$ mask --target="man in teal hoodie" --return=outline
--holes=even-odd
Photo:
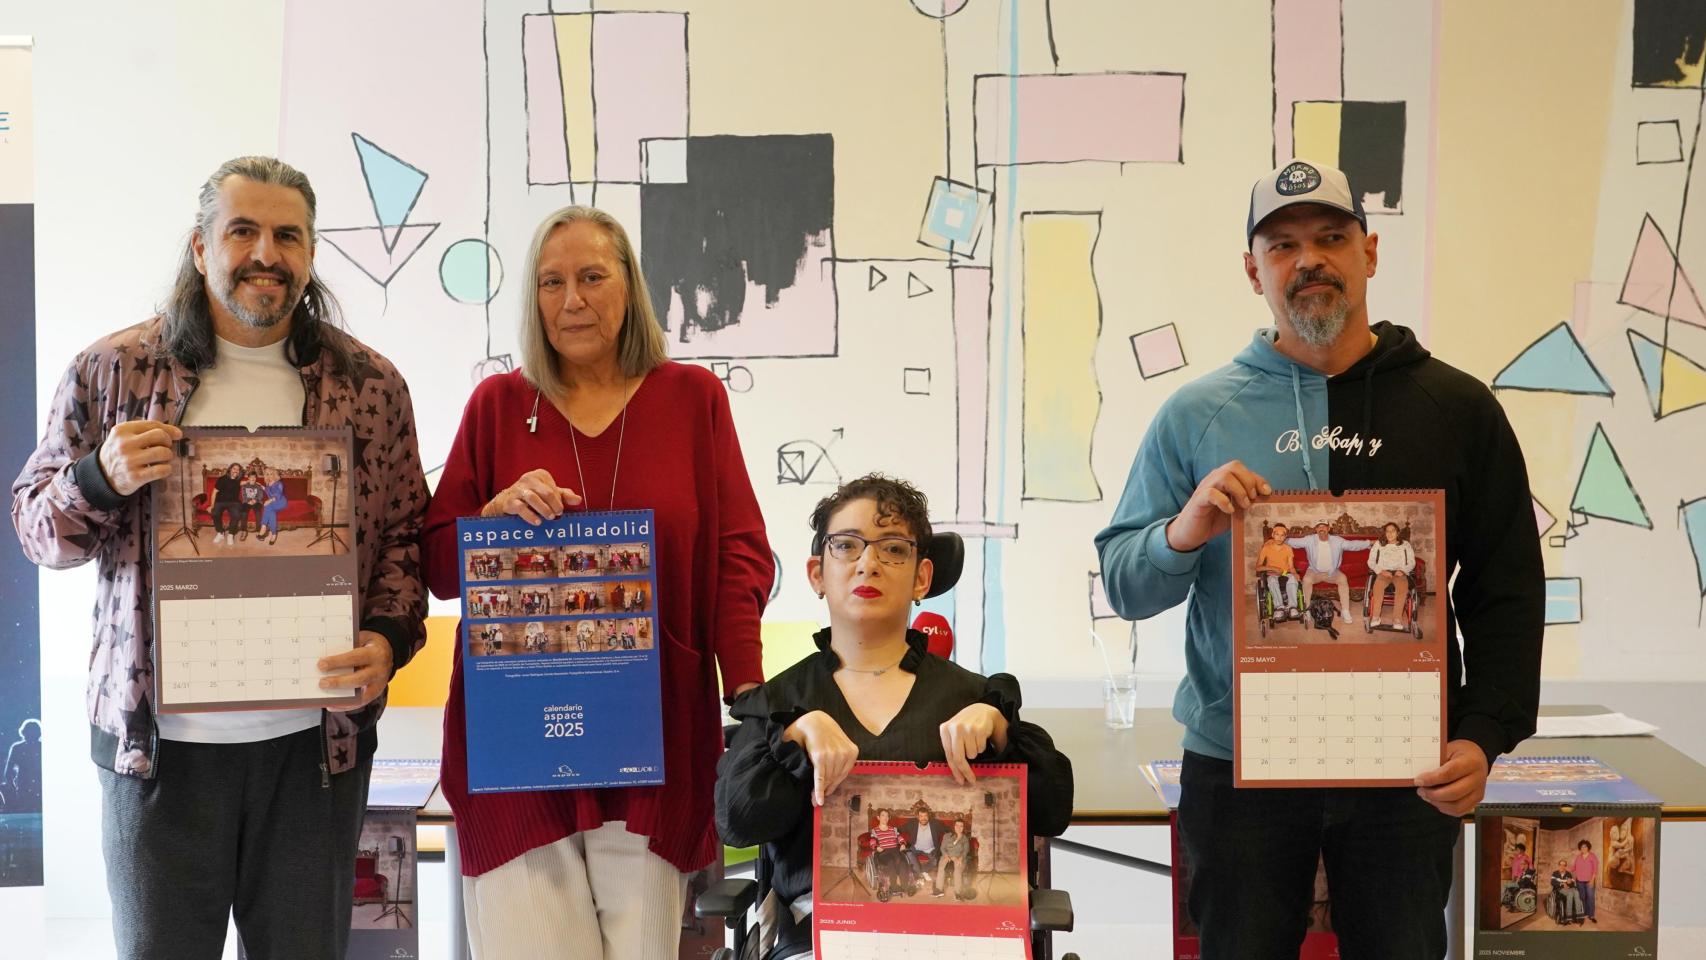
[[[1446,944],[1444,920],[1461,817],[1480,801],[1492,760],[1533,733],[1538,706],[1545,578],[1523,456],[1503,411],[1485,384],[1431,357],[1406,327],[1369,321],[1365,290],[1378,262],[1378,243],[1343,172],[1295,159],[1261,178],[1251,191],[1245,267],[1253,291],[1266,299],[1276,326],[1258,331],[1232,363],[1182,387],[1157,413],[1140,447],[1115,515],[1096,540],[1109,601],[1123,618],[1144,619],[1186,601],[1186,674],[1175,696],[1173,714],[1186,728],[1179,824],[1194,870],[1188,909],[1201,930],[1204,960],[1295,959],[1304,935],[1317,857],[1325,858],[1342,956],[1401,960],[1443,957]],[[1279,488],[1334,490],[1406,487],[1445,490],[1447,538],[1448,635],[1462,634],[1463,649],[1449,644],[1445,764],[1416,778],[1415,789],[1237,789],[1232,782],[1230,521],[1239,511]],[[1405,895],[1390,894],[1393,865],[1404,865]]]

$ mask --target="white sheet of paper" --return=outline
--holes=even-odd
[[[1658,726],[1631,718],[1621,713],[1614,712],[1602,714],[1567,716],[1542,716],[1538,718],[1537,731],[1534,736],[1538,738],[1638,736],[1652,735],[1658,731]]]

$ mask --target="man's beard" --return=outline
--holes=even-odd
[[[305,289],[305,281],[300,281],[287,269],[279,267],[264,270],[251,267],[241,267],[228,274],[208,272],[208,287],[211,295],[244,325],[257,329],[270,328],[291,315],[299,304]],[[284,293],[276,309],[259,311],[252,309],[235,295],[237,287],[247,277],[255,274],[263,274],[276,276]]]
[[[1297,276],[1288,287],[1286,302],[1287,313],[1295,333],[1302,342],[1315,347],[1328,347],[1342,334],[1350,308],[1344,297],[1342,281],[1324,271],[1311,271]],[[1330,284],[1338,294],[1327,292],[1312,293],[1299,298],[1296,293],[1298,289],[1316,283]]]

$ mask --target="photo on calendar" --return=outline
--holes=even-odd
[[[1328,494],[1277,495],[1254,503],[1234,520],[1233,553],[1236,625],[1245,646],[1271,647],[1422,642],[1445,631],[1444,509],[1438,499],[1393,491],[1335,496]]]
[[[270,428],[252,432],[238,428],[186,428],[167,477],[152,489],[157,558],[161,561],[216,561],[238,558],[324,556],[348,553],[352,546],[353,492],[349,434],[345,431]]]
[[[466,628],[468,657],[484,657],[542,654],[602,653],[654,650],[654,627],[651,617],[592,618],[509,621],[469,624]]]
[[[1632,808],[1585,804],[1572,807],[1531,807],[1477,818],[1476,889],[1477,946],[1487,946],[1499,939],[1485,934],[1542,933],[1548,944],[1560,934],[1575,934],[1592,941],[1618,934],[1651,934],[1657,931],[1659,824],[1656,807]],[[1567,953],[1547,947],[1547,957],[1652,955],[1623,952]]]
[[[473,582],[490,582],[520,580],[550,580],[599,576],[645,575],[651,572],[650,545],[645,543],[615,543],[597,545],[502,547],[465,551],[465,580]]]
[[[819,903],[892,903],[951,907],[970,904],[1009,906],[1026,904],[1028,895],[1021,783],[1017,778],[980,775],[976,782],[965,786],[954,781],[945,764],[935,764],[941,771],[929,777],[902,772],[852,773],[818,809],[819,820],[816,897]]]

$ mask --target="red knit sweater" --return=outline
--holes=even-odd
[[[703,368],[669,362],[650,373],[630,401],[617,469],[621,418],[596,438],[575,431],[584,478],[578,473],[569,424],[547,399],[539,404],[536,433],[526,423],[536,393],[519,372],[486,378],[471,397],[426,518],[423,548],[429,586],[440,599],[459,595],[455,519],[475,515],[492,496],[529,470],[543,467],[563,486],[584,494],[584,509],[607,510],[615,471],[615,508],[654,510],[666,782],[660,787],[468,794],[460,632],[445,713],[442,784],[456,818],[463,872],[480,875],[530,850],[611,821],[625,821],[629,831],[650,837],[650,849],[684,872],[701,868],[720,852],[712,815],[716,762],[723,749],[715,669],[720,666],[725,691],[761,680],[760,617],[774,577],[773,559],[721,382]]]

